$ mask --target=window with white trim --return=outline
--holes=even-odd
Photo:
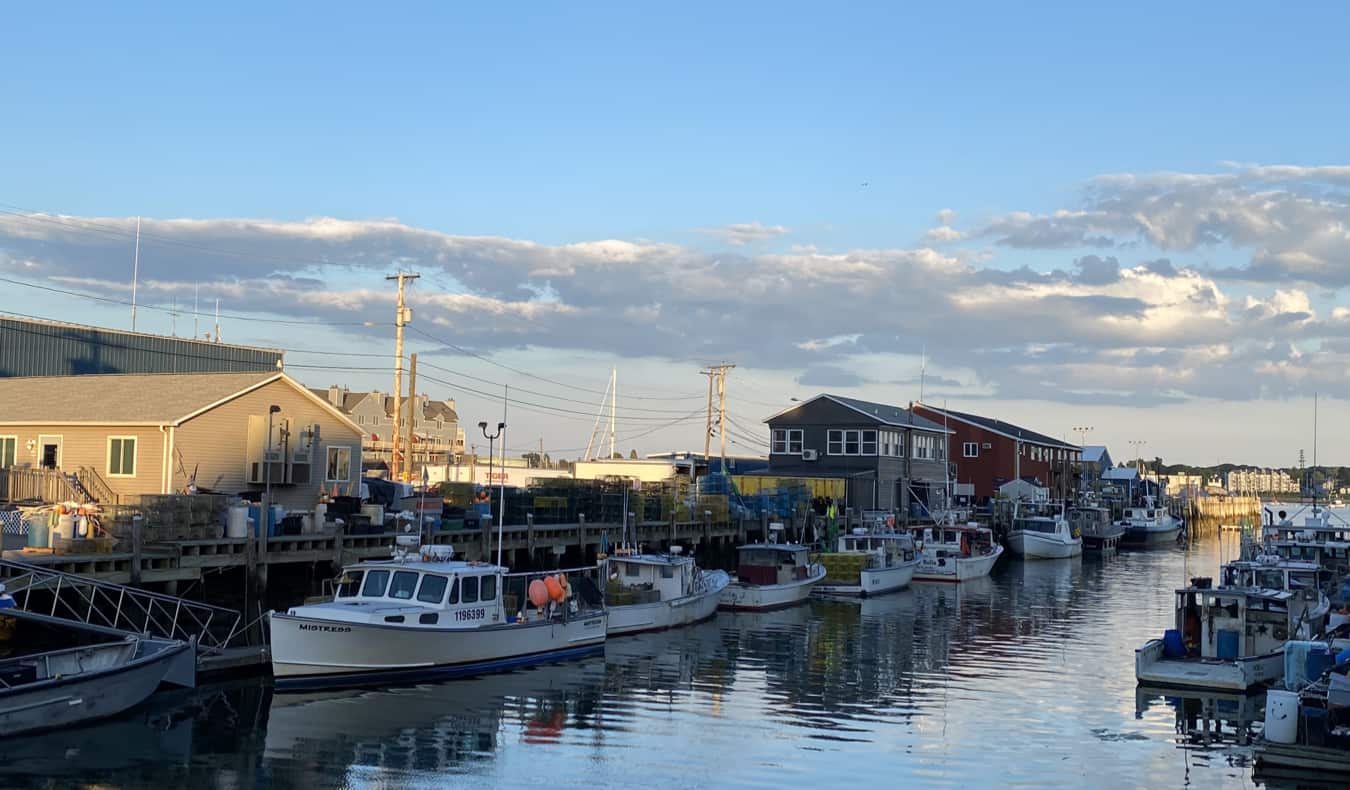
[[[894,432],[893,453],[894,457],[904,458],[904,433],[899,431]]]
[[[844,455],[844,431],[836,429],[830,429],[827,434],[827,455]]]
[[[803,450],[803,429],[773,429],[772,434],[772,446],[771,453],[776,454],[801,454]]]
[[[348,482],[351,478],[351,448],[344,446],[331,446],[327,448],[326,482]]]
[[[17,444],[17,436],[0,436],[0,468],[5,468],[14,466],[16,462]]]
[[[979,444],[976,442],[965,442],[963,445],[963,457],[968,458],[977,458],[979,454]]]
[[[858,430],[846,430],[844,433],[844,455],[859,455],[860,438]]]
[[[136,473],[136,452],[137,438],[133,436],[108,437],[107,473],[111,477],[134,477]]]
[[[878,432],[875,430],[863,430],[861,433],[861,454],[867,456],[873,456],[877,455],[877,438]]]
[[[926,434],[916,434],[911,437],[912,451],[912,457],[917,460],[937,460],[937,437]]]
[[[874,429],[832,429],[827,432],[827,455],[856,456],[877,455],[878,443],[878,431]]]

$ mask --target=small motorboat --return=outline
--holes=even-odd
[[[1083,542],[1084,550],[1109,552],[1115,549],[1124,537],[1126,530],[1125,526],[1112,520],[1110,508],[1094,505],[1081,505],[1069,508],[1068,519],[1071,529],[1077,530]]]
[[[739,547],[736,579],[727,585],[721,593],[719,608],[726,610],[764,611],[792,606],[807,601],[814,586],[826,577],[825,566],[810,561],[808,547],[797,544],[771,543],[757,543]]]
[[[1014,508],[1012,524],[1008,534],[1008,547],[1015,554],[1030,559],[1063,559],[1081,556],[1083,549],[1083,539],[1076,534],[1065,517],[1062,504],[1043,502],[1036,503],[1018,502]]]
[[[635,548],[621,547],[607,559],[609,570],[605,598],[608,609],[608,635],[615,636],[686,626],[712,617],[716,612],[721,594],[731,581],[726,571],[700,569],[692,557],[683,554],[680,546],[673,546],[667,554],[643,553]]]
[[[191,688],[195,685],[196,659],[194,644],[188,642],[132,636],[123,640],[33,654],[0,661],[0,731],[7,735],[67,727],[119,714],[142,703],[164,682]]]

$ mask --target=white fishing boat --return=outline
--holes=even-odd
[[[1162,639],[1152,639],[1136,650],[1136,677],[1139,682],[1173,687],[1214,688],[1238,691],[1279,681],[1284,675],[1283,647],[1287,640],[1296,638],[1310,603],[1303,596],[1284,590],[1252,588],[1213,588],[1209,578],[1197,578],[1190,586],[1176,591],[1175,628],[1168,631]]]
[[[822,594],[857,596],[872,596],[900,590],[908,586],[923,560],[922,555],[910,533],[856,528],[853,533],[839,536],[835,552],[822,553],[818,559],[827,571],[826,578],[816,586],[815,591]]]
[[[722,590],[718,607],[724,610],[764,611],[789,607],[802,603],[808,599],[814,586],[825,578],[826,572],[824,565],[810,562],[808,547],[797,544],[759,543],[739,547],[736,577]]]
[[[310,688],[397,683],[484,673],[576,657],[604,649],[607,618],[593,568],[511,575],[505,567],[487,563],[458,561],[430,546],[429,551],[346,567],[332,600],[269,613],[271,664],[278,689]]]
[[[994,538],[991,529],[974,524],[940,524],[932,526],[915,528],[915,535],[922,539],[922,559],[913,577],[914,581],[961,582],[988,576],[1005,550]]]
[[[1023,556],[1028,559],[1063,559],[1081,556],[1083,549],[1081,536],[1077,535],[1065,517],[1062,505],[1055,503],[1031,503],[1019,502],[1014,507],[1012,522],[1008,535],[1008,547],[1014,554]]]
[[[1260,554],[1249,560],[1236,560],[1225,564],[1221,570],[1221,588],[1249,588],[1287,591],[1299,597],[1304,603],[1292,639],[1309,639],[1322,634],[1331,608],[1329,599],[1323,592],[1328,583],[1327,572],[1318,563],[1283,559],[1276,555]]]
[[[1125,529],[1121,542],[1125,545],[1141,547],[1175,545],[1184,523],[1171,514],[1166,508],[1158,506],[1152,496],[1145,496],[1143,506],[1126,508],[1118,524]]]
[[[704,570],[698,567],[693,558],[682,554],[679,546],[673,546],[670,554],[645,554],[633,549],[621,548],[608,558],[608,581],[605,592],[608,609],[608,634],[614,636],[686,626],[711,617],[715,614],[721,594],[730,582],[729,574],[720,570]]]

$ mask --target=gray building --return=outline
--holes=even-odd
[[[465,437],[453,400],[434,400],[424,393],[419,393],[415,400],[404,399],[399,424],[406,437],[409,411],[413,416],[414,447],[400,449],[405,457],[410,457],[414,471],[425,464],[436,465],[451,463],[464,452]],[[369,464],[391,461],[394,418],[394,397],[379,391],[355,392],[335,385],[324,389],[313,389],[314,394],[324,399],[363,428],[366,434],[364,460]]]
[[[770,432],[769,474],[808,477],[834,477],[847,479],[847,505],[858,510],[874,509],[907,511],[913,500],[928,502],[931,493],[941,489],[946,479],[948,429],[900,407],[823,393],[766,419]]]
[[[280,350],[249,347],[195,339],[173,337],[49,321],[0,316],[0,378],[100,374],[225,373],[278,372],[284,356]]]

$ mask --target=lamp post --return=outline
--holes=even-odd
[[[489,424],[485,421],[480,421],[478,425],[483,434],[489,441],[489,473],[487,487],[489,504],[493,473],[494,447],[495,440],[499,437],[506,426],[504,422],[498,422],[495,433],[489,434],[487,429]],[[502,545],[502,529],[501,522],[499,519],[497,565],[501,565]]]

